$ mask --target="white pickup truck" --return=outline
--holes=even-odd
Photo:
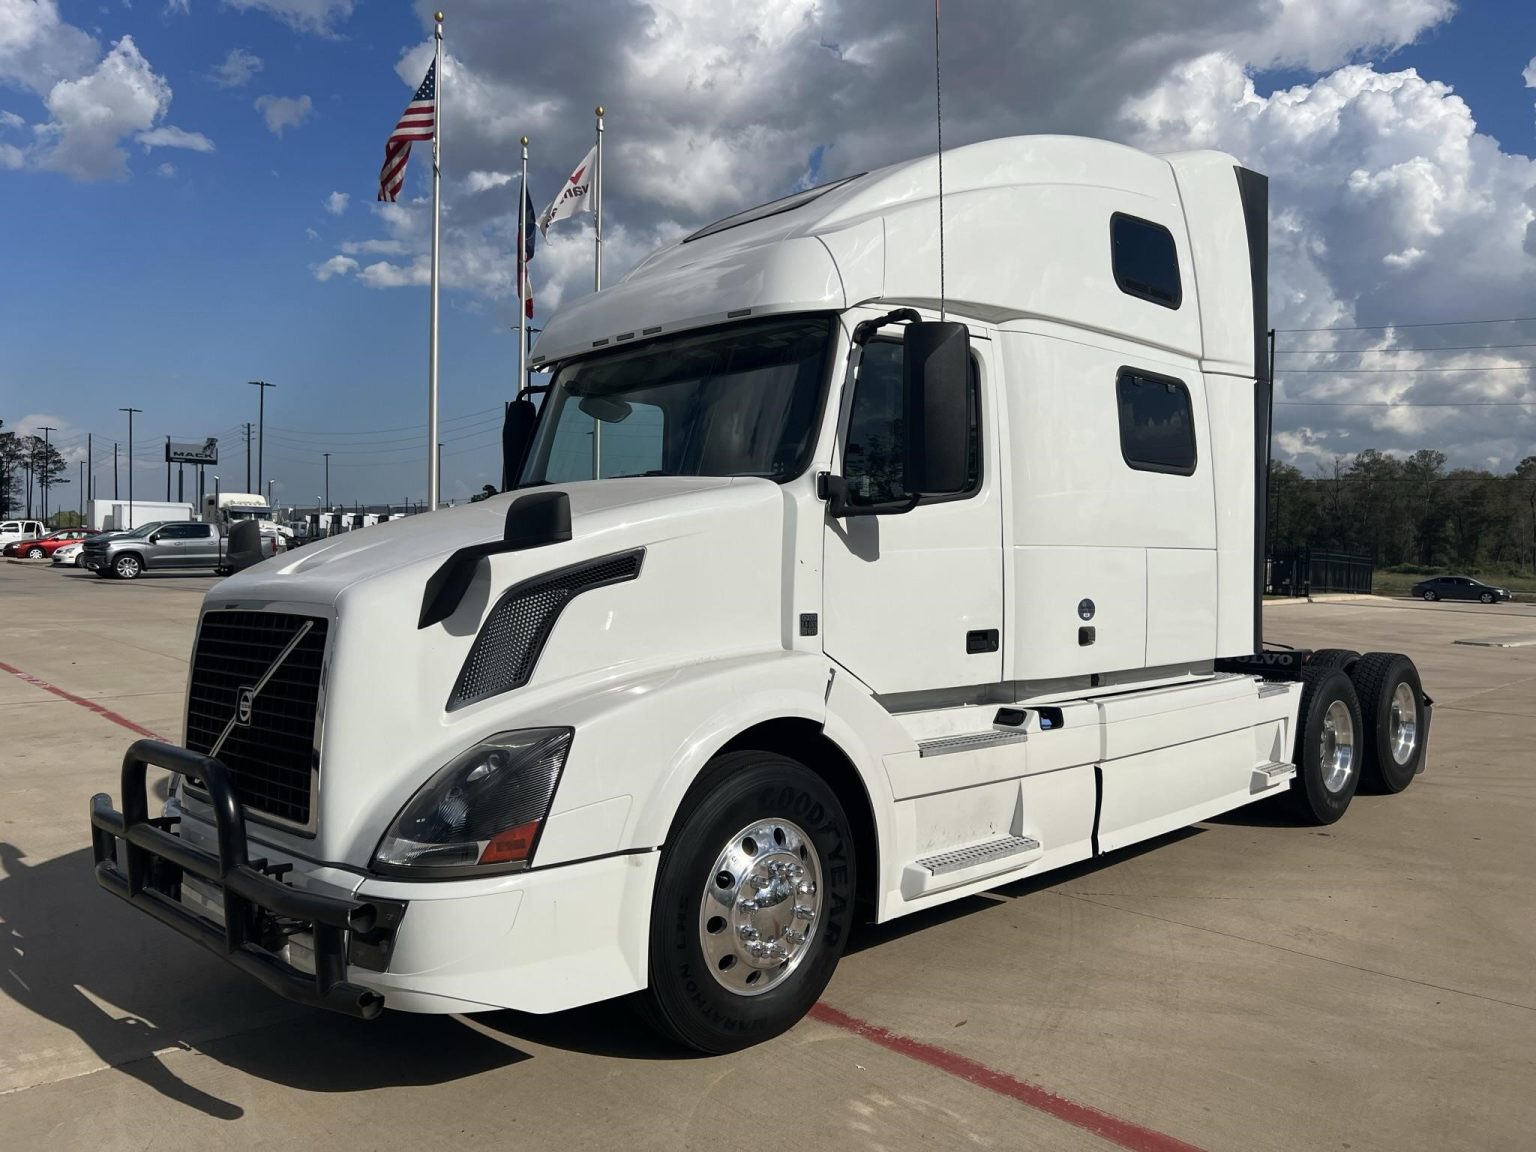
[[[191,663],[184,748],[140,741],[125,756],[121,813],[97,795],[90,818],[100,883],[293,999],[353,1014],[559,1009],[631,994],[667,1035],[709,1053],[739,1048],[786,1030],[817,1000],[857,919],[885,921],[1108,852],[1271,796],[1308,823],[1338,820],[1360,785],[1399,792],[1423,769],[1430,711],[1411,660],[1391,653],[1265,651],[1259,611],[1268,431],[1266,179],[1213,151],[1157,156],[1087,138],[1027,137],[975,144],[944,155],[945,258],[941,276],[934,156],[811,189],[703,228],[550,319],[534,352],[551,383],[509,407],[504,495],[321,542],[251,568],[207,593]],[[162,817],[150,818],[143,779],[150,763],[179,774]]]

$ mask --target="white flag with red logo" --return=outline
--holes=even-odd
[[[551,223],[585,212],[593,212],[594,170],[596,155],[595,144],[567,180],[554,200],[539,217],[538,224],[541,233],[546,234]]]

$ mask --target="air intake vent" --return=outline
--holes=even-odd
[[[504,593],[490,612],[467,657],[447,706],[450,711],[523,686],[529,680],[549,635],[567,603],[581,593],[607,585],[634,580],[640,572],[643,549],[593,561],[525,581]]]

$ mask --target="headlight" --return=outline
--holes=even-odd
[[[377,847],[374,862],[380,871],[412,874],[469,875],[520,870],[528,866],[572,742],[572,728],[544,728],[500,733],[454,758],[422,787],[397,816]]]

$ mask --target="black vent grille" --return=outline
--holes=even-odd
[[[328,623],[324,618],[256,611],[216,611],[205,614],[198,636],[191,675],[187,720],[187,748],[200,753],[209,753],[238,707],[240,689],[254,687],[306,622],[312,627],[252,701],[249,725],[235,724],[218,757],[228,768],[236,791],[247,808],[306,828],[310,824],[312,784],[317,767],[315,728]]]
[[[639,550],[586,563],[526,581],[507,590],[492,608],[467,657],[447,706],[449,711],[523,686],[529,680],[549,635],[566,604],[577,595],[599,587],[635,579],[639,573],[644,552]]]

